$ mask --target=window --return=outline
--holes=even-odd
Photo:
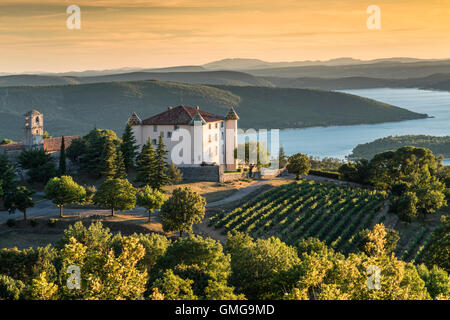
[[[208,135],[208,142],[211,142],[211,135]]]
[[[209,125],[209,129],[211,129],[212,128],[210,123]]]
[[[218,123],[216,123],[215,126],[216,130],[218,127]]]
[[[174,127],[174,130],[178,130],[179,128],[178,124],[177,126],[176,124]]]
[[[152,142],[155,146],[157,144],[157,140],[155,139],[153,139]]]
[[[153,128],[153,132],[157,132],[157,125],[154,125]]]
[[[221,122],[221,128],[225,127],[224,126],[224,122]]]
[[[36,117],[36,124],[39,124],[39,117]]]
[[[172,138],[172,133],[173,132],[169,131],[167,133],[167,138]]]

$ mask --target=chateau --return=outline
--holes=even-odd
[[[235,150],[237,147],[237,124],[238,116],[232,107],[224,117],[201,110],[198,106],[194,108],[186,106],[179,106],[175,107],[169,107],[166,111],[141,121],[136,112],[129,118],[128,122],[132,127],[133,132],[139,146],[141,147],[150,139],[153,145],[157,145],[160,135],[169,153],[169,157],[174,160],[181,156],[182,161],[173,161],[178,166],[198,166],[205,164],[220,165],[226,171],[235,171],[237,168],[237,161],[235,158]]]

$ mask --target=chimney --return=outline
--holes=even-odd
[[[169,105],[168,110],[172,110],[172,108],[174,107],[170,106]]]
[[[199,106],[196,106],[195,109],[198,110],[199,110]]]

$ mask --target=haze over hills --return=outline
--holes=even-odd
[[[247,128],[283,128],[374,123],[415,119],[427,116],[390,105],[348,94],[315,90],[276,88],[263,87],[215,86],[196,85],[157,81],[136,81],[33,87],[16,87],[0,88],[0,138],[6,137],[18,140],[22,139],[23,114],[33,108],[37,109],[45,114],[45,126],[51,135],[82,135],[95,127],[113,129],[120,133],[132,112],[137,112],[140,117],[145,118],[165,110],[168,105],[197,105],[206,110],[224,116],[230,107],[234,106],[241,118],[240,127]]]

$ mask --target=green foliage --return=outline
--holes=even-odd
[[[267,165],[270,162],[269,157],[270,154],[267,149],[266,146],[260,143],[252,140],[246,142],[243,144],[239,144],[235,152],[235,158],[239,160],[239,161],[248,165],[255,165],[259,167]]]
[[[204,218],[206,201],[202,196],[188,188],[178,188],[173,191],[172,195],[163,205],[160,212],[161,220],[164,231],[169,232],[180,232],[180,237],[183,231],[190,232],[192,231],[192,227],[194,223],[199,223]]]
[[[125,178],[127,175],[127,173],[125,165],[123,156],[122,151],[118,150],[117,153],[116,162],[115,164],[116,172],[114,177],[117,178]]]
[[[167,185],[171,182],[170,177],[167,173],[168,172],[167,157],[168,152],[164,144],[162,136],[160,135],[156,151],[154,173],[153,180],[151,184],[152,188],[161,189],[161,187]]]
[[[134,167],[135,159],[138,153],[137,150],[140,148],[137,144],[136,140],[132,131],[132,127],[127,123],[124,132],[122,136],[122,142],[120,146],[120,149],[123,155],[125,169],[128,170],[133,167]]]
[[[16,185],[17,185],[15,173],[14,172],[15,166],[10,162],[6,152],[2,154],[0,152],[0,180],[2,183],[2,187],[3,195],[7,192],[12,190],[15,189]]]
[[[107,138],[104,144],[103,151],[101,156],[102,162],[101,175],[107,178],[116,178],[118,174],[118,159],[117,149],[115,144],[113,140],[109,138]],[[123,157],[122,160],[123,162]]]
[[[440,268],[435,265],[429,269],[423,264],[416,267],[420,276],[425,282],[428,292],[433,299],[441,299],[446,300],[450,299],[450,277],[448,273],[444,270]]]
[[[28,219],[27,218],[26,212],[28,208],[34,207],[34,202],[31,196],[35,193],[29,190],[25,187],[17,187],[14,191],[8,192],[4,198],[4,205],[7,210],[11,213],[15,213],[16,209],[20,211],[24,214],[24,220]]]
[[[57,171],[51,155],[47,154],[44,149],[32,149],[28,150],[24,150],[19,154],[18,160],[20,167],[28,170],[27,174],[30,182],[37,182],[46,183],[53,177],[57,175]]]
[[[6,138],[4,138],[4,139],[0,141],[0,145],[4,145],[13,144],[14,142],[13,140]]]
[[[243,293],[248,299],[262,299],[274,297],[271,289],[279,273],[288,270],[299,262],[296,250],[277,239],[272,237],[268,239],[259,239],[254,242],[252,238],[240,233],[229,234],[225,248],[227,253],[231,254],[231,266],[232,274],[230,278],[230,284],[235,285],[239,293]]]
[[[145,185],[153,186],[153,181],[154,183],[155,177],[154,170],[156,166],[156,154],[152,144],[151,138],[148,138],[147,142],[144,145],[141,152],[137,158],[137,171],[136,182],[139,182]]]
[[[108,176],[115,176],[116,170],[116,163],[117,151],[121,143],[114,131],[110,130],[93,129],[85,136],[80,139],[75,139],[67,150],[67,155],[72,161],[76,162],[80,165],[81,171],[95,178],[97,178],[104,174]]]
[[[446,216],[441,217],[442,224],[433,234],[429,246],[424,254],[424,262],[430,269],[434,264],[441,268],[450,273],[450,217]]]
[[[170,182],[173,184],[177,184],[183,181],[183,176],[180,170],[180,169],[177,168],[172,161],[171,161],[168,167],[168,173],[167,173],[170,179]]]
[[[111,211],[113,217],[116,210],[122,211],[127,210],[131,210],[135,207],[136,201],[136,190],[128,180],[124,179],[111,179],[104,182],[100,187],[96,194],[94,195],[93,200],[95,204],[109,208]]]
[[[144,207],[149,214],[149,218],[152,211],[156,209],[160,209],[163,204],[167,199],[167,196],[162,192],[156,189],[153,189],[147,185],[146,185],[142,190],[138,192],[136,196],[137,200],[136,202],[138,206]]]
[[[284,148],[281,146],[279,150],[278,159],[279,168],[282,169],[286,166],[287,162],[287,156],[284,151]]]
[[[140,261],[140,265],[141,265],[143,269],[147,269],[150,275],[153,268],[161,257],[165,255],[167,249],[171,243],[165,236],[159,235],[155,233],[150,234],[145,234],[147,235],[139,234],[133,234],[133,237],[139,238],[139,243],[143,246],[145,250],[145,254],[144,258]]]
[[[172,270],[167,269],[164,274],[153,283],[153,288],[163,295],[165,300],[196,300],[197,298],[194,294],[192,289],[192,285],[193,281],[189,279],[185,280],[178,276],[174,274]]]
[[[377,237],[381,237],[385,239],[383,246],[384,250],[384,253],[389,254],[393,252],[396,248],[398,242],[400,238],[398,231],[389,228],[385,228],[386,234],[382,233],[375,235],[373,231],[368,229],[365,229],[359,232],[357,239],[358,245],[358,249],[368,255],[373,254],[374,245],[370,243],[377,241]]]
[[[311,167],[311,164],[308,157],[306,155],[299,153],[289,156],[288,160],[287,169],[289,173],[292,173],[296,175],[297,181],[303,175],[308,173]]]
[[[86,200],[86,192],[85,188],[81,186],[74,182],[71,176],[61,176],[60,178],[56,177],[49,181],[45,187],[45,197],[53,202],[56,206],[60,208],[60,215],[62,218],[63,207],[72,204],[83,204]]]
[[[310,171],[309,169],[309,174],[317,176],[319,176],[334,179],[339,180],[340,178],[340,173],[336,172],[325,171],[321,170],[311,169]]]
[[[23,293],[25,286],[22,281],[14,279],[5,275],[0,274],[0,300],[18,300],[23,297]]]
[[[59,167],[59,175],[61,176],[66,174],[66,157],[65,140],[63,135],[62,137],[61,146],[60,150]]]

